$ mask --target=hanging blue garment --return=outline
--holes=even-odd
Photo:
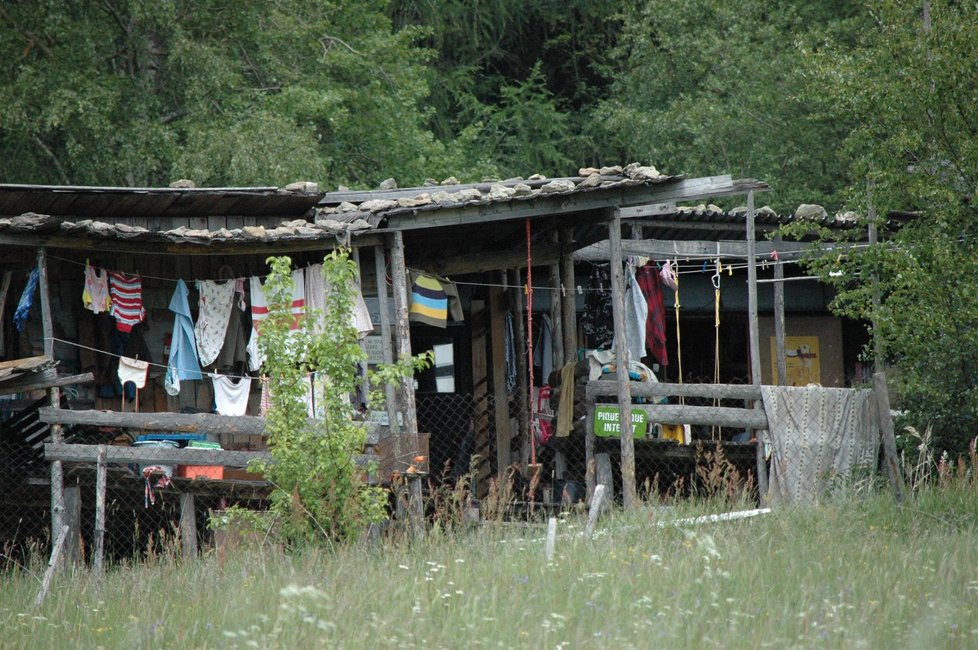
[[[164,383],[167,393],[173,396],[179,394],[181,380],[200,380],[202,377],[194,334],[194,328],[188,299],[189,290],[183,280],[178,280],[177,285],[168,308],[174,313],[175,317],[166,374]]]
[[[34,268],[29,275],[25,288],[21,296],[13,318],[14,323],[18,332],[23,332],[31,308],[39,277],[39,272],[38,268]]]

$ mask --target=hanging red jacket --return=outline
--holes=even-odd
[[[664,366],[668,365],[668,357],[666,345],[665,322],[665,311],[663,299],[661,278],[658,268],[653,264],[647,264],[636,270],[636,279],[648,305],[648,316],[646,322],[646,338],[645,345],[648,352],[658,363]]]

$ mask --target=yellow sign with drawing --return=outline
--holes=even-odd
[[[809,384],[821,384],[819,346],[819,336],[785,336],[785,354],[787,374],[787,386],[805,386]],[[772,377],[777,378],[777,349],[775,337],[770,337],[772,368]]]

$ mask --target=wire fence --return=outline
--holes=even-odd
[[[83,561],[91,558],[96,520],[99,449],[105,466],[105,557],[111,563],[164,552],[191,529],[196,547],[206,549],[216,541],[208,523],[213,514],[235,504],[258,510],[266,508],[272,485],[245,469],[248,460],[266,452],[263,436],[234,429],[213,435],[136,431],[96,424],[64,426],[62,445],[44,448],[51,435],[51,425],[44,421],[46,398],[0,401],[0,563],[25,561],[34,551],[47,551],[51,540],[51,458],[62,459],[66,520],[76,520],[77,537],[69,543],[69,554]],[[373,435],[361,459],[365,476],[386,486],[394,472],[422,470],[426,514],[436,516],[439,497],[459,487],[465,492],[466,506],[479,507],[495,499],[499,516],[524,517],[578,506],[588,500],[588,487],[603,483],[619,504],[623,500],[621,438],[615,427],[618,405],[615,396],[588,397],[588,374],[579,372],[573,396],[547,386],[533,391],[530,402],[514,393],[499,398],[491,393],[419,393],[416,397],[419,440],[406,444],[412,457],[391,464],[390,437]],[[824,484],[851,485],[853,472],[834,474],[829,451],[838,451],[837,441],[795,433],[785,441],[742,426],[666,425],[640,417],[633,419],[635,478],[639,496],[659,501],[695,496],[758,500],[758,444],[763,455],[763,474],[792,489],[804,477]],[[742,399],[692,397],[636,398],[634,408],[652,403],[746,412],[752,407]],[[879,434],[848,450],[868,479],[878,479]],[[557,424],[562,400],[569,400],[573,427],[564,432]],[[778,415],[789,420],[809,417],[804,405]],[[825,416],[849,411],[839,405],[820,410]],[[592,452],[588,452],[589,429],[594,433]],[[499,457],[509,458],[508,467],[499,467]],[[185,494],[195,496],[188,512]],[[498,445],[509,445],[500,455]]]

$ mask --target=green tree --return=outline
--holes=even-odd
[[[888,0],[861,4],[861,10],[873,19],[854,44],[838,40],[818,55],[817,91],[854,123],[844,145],[850,161],[848,201],[865,214],[871,202],[883,220],[894,211],[915,213],[915,217],[877,248],[843,259],[845,274],[829,277],[827,272],[840,266],[836,256],[814,263],[839,289],[836,307],[840,312],[869,320],[875,316],[877,340],[900,376],[900,405],[920,429],[932,423],[939,448],[959,452],[978,432],[978,260],[978,216],[974,203],[978,171],[978,105],[973,84],[978,75],[978,40],[975,29],[978,6],[973,2]],[[883,302],[877,311],[872,305],[873,277],[879,276]]]
[[[606,159],[648,161],[666,172],[705,175],[728,172],[738,177],[753,177],[769,181],[773,191],[764,197],[778,210],[791,211],[800,203],[838,204],[841,189],[845,186],[845,158],[839,155],[840,145],[854,123],[850,116],[829,109],[820,97],[809,94],[811,70],[809,51],[819,49],[826,38],[849,39],[867,19],[847,3],[752,0],[734,3],[717,0],[690,0],[680,3],[646,1],[625,7],[621,12],[622,32],[614,52],[611,91],[595,112],[595,123],[600,126]]]
[[[428,51],[416,44],[422,31],[407,27],[394,32],[383,1],[283,0],[273,3],[243,3],[226,0],[104,0],[100,2],[6,2],[0,9],[0,141],[4,153],[3,182],[133,185],[160,185],[179,177],[191,177],[201,185],[281,185],[298,179],[370,187],[391,174],[412,183],[449,167],[445,146],[427,129]]]

